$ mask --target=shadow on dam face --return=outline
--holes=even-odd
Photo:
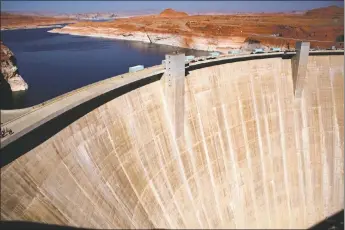
[[[184,86],[184,135],[176,139],[172,134],[159,75],[125,89],[108,94],[76,110],[69,115],[53,121],[42,130],[21,142],[15,142],[2,152],[1,185],[1,220],[26,221],[91,229],[118,228],[156,228],[163,229],[186,228],[309,228],[343,209],[344,195],[343,160],[344,56],[309,56],[307,75],[307,83],[300,98],[294,98],[291,60],[278,57],[212,65],[188,70]]]
[[[35,222],[23,221],[1,221],[1,226],[5,229],[36,229],[34,230],[41,229],[46,229],[53,230],[51,229],[64,230],[88,230],[91,228],[82,228],[74,227],[59,225],[48,224]],[[344,210],[343,210],[339,212],[317,224],[310,228],[308,229],[313,230],[339,230],[344,228]],[[160,230],[158,229],[165,230],[162,228],[154,228],[158,230]]]

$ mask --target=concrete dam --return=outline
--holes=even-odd
[[[167,55],[166,66],[153,67],[134,73],[129,73],[91,85],[38,106],[14,112],[2,111],[4,126],[12,129],[14,134],[1,139],[1,220],[19,220],[89,228],[308,228],[344,208],[344,52],[328,51],[303,53],[303,46],[299,52],[286,54],[280,53],[227,57],[191,63],[185,67],[184,56],[179,54]]]

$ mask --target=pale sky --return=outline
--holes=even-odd
[[[221,13],[242,12],[273,12],[294,11],[292,10],[300,11],[333,5],[344,7],[344,1],[17,1],[13,0],[11,1],[1,1],[1,11],[41,12],[58,13],[75,13],[98,12],[131,12],[150,11],[159,12],[166,8],[170,8],[191,13],[198,13],[217,12]]]

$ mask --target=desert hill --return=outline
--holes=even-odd
[[[40,26],[44,26],[56,24],[62,23],[60,24],[67,23],[76,22],[75,20],[68,18],[60,18],[43,16],[27,15],[14,14],[3,12],[1,12],[1,29],[5,29],[24,28],[32,28]]]
[[[176,11],[170,8],[164,10],[158,15],[161,17],[184,17],[188,16],[188,14],[184,12],[182,12]]]
[[[318,8],[306,11],[305,14],[306,16],[323,17],[329,17],[329,16],[333,17],[337,17],[342,16],[343,18],[344,12],[344,8],[336,6],[328,6],[330,7],[326,7]]]

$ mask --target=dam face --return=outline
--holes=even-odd
[[[41,144],[1,169],[1,220],[22,220],[91,228],[308,228],[344,208],[344,180],[343,176],[344,148],[344,56],[323,56],[309,56],[304,88],[300,97],[295,97],[291,63],[291,59],[273,58],[230,63],[189,71],[185,79],[183,135],[175,137],[169,122],[169,115],[164,97],[162,82],[157,81],[131,91],[104,104],[71,124]]]

